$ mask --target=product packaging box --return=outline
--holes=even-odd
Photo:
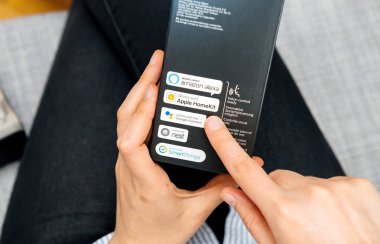
[[[158,101],[150,149],[151,157],[158,162],[167,163],[224,174],[226,170],[208,140],[204,131],[204,122],[208,116],[217,115],[222,119],[235,139],[248,154],[252,155],[254,147],[256,134],[267,81],[284,0],[173,0],[166,45],[164,64],[160,84]]]

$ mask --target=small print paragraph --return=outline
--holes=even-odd
[[[218,31],[224,31],[222,25],[216,23],[218,15],[231,15],[231,12],[224,8],[219,7],[215,6],[211,6],[207,3],[202,1],[192,0],[179,0],[178,5],[175,22],[181,24],[189,25],[202,28]]]

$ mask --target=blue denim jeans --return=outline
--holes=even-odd
[[[155,49],[164,48],[170,4],[170,0],[123,1],[113,0],[90,0],[87,2],[77,1],[73,4],[53,67],[23,157],[3,229],[1,243],[89,243],[114,230],[115,221],[116,196],[114,168],[117,155],[116,140],[116,111],[138,78]],[[314,120],[289,72],[276,51],[273,60],[257,138],[255,154],[265,159],[265,168],[268,172],[278,169],[288,169],[307,175],[322,177],[330,177],[344,174],[336,158]],[[162,165],[177,186],[188,189],[195,189],[205,184],[214,174],[167,165]],[[224,219],[227,209],[226,205],[221,205],[210,217],[207,221],[216,233],[219,239],[223,238]]]

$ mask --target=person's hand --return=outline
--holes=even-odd
[[[163,59],[163,51],[156,51],[141,78],[131,91],[118,112],[118,125],[117,129],[118,139],[117,143],[119,154],[115,168],[117,183],[117,206],[116,227],[111,243],[184,243],[189,240],[211,213],[222,201],[219,195],[222,189],[228,186],[235,186],[236,184],[230,176],[224,175],[217,176],[202,188],[194,192],[178,189],[170,180],[168,176],[160,166],[154,163],[149,154],[148,148],[145,143],[149,135],[151,128],[156,106],[158,88],[156,84],[160,76]]]
[[[343,177],[337,177],[329,179],[322,179],[310,177],[305,177],[294,172],[281,170],[275,171],[269,175],[251,159],[233,138],[221,120],[216,117],[210,117],[206,122],[205,128],[208,138],[229,172],[243,190],[227,187],[222,191],[221,196],[226,202],[235,208],[253,237],[260,243],[380,243],[380,196],[375,187],[366,179]]]

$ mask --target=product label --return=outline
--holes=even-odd
[[[239,84],[231,84],[227,81],[227,86],[226,95],[223,108],[222,119],[237,142],[241,145],[243,149],[247,150],[248,141],[252,136],[253,133],[252,128],[252,122],[254,121],[255,115],[250,111],[252,105],[254,101],[252,96],[243,96]]]
[[[215,94],[220,94],[222,91],[223,86],[223,82],[219,80],[212,79],[196,76],[185,74],[169,71],[171,72],[168,72],[166,80],[166,84],[177,87],[209,93],[211,94],[211,96]]]
[[[186,107],[202,110],[214,112],[217,112],[219,108],[219,99],[202,96],[170,90],[166,90],[164,96],[164,102],[167,103],[176,105]]]
[[[166,143],[160,143],[156,145],[155,149],[158,154],[162,156],[167,157],[179,159],[189,161],[200,163],[206,160],[206,155],[204,151],[197,149],[186,147],[174,145]]]
[[[158,131],[158,137],[161,138],[169,140],[183,142],[187,142],[188,136],[188,130],[170,126],[160,125]]]
[[[179,124],[191,126],[195,127],[204,128],[204,124],[206,119],[207,119],[206,115],[202,114],[193,113],[185,111],[162,107],[160,119],[163,121],[165,121]]]

